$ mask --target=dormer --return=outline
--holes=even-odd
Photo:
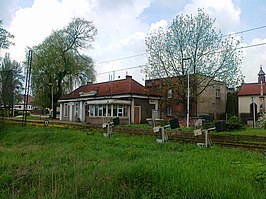
[[[260,67],[260,70],[258,74],[258,83],[262,83],[260,82],[265,83],[265,74],[263,70],[262,71],[262,67]]]

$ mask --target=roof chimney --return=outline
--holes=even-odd
[[[132,76],[128,75],[126,75],[126,79],[132,79]]]

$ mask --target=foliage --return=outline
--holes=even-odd
[[[173,143],[157,144],[152,136],[128,136],[115,133],[110,139],[103,136],[101,132],[88,133],[89,130],[79,130],[45,127],[24,127],[13,125],[7,127],[7,132],[0,135],[0,162],[0,198],[123,198],[222,198],[265,198],[266,181],[265,177],[266,167],[266,160],[262,154],[245,150],[215,147],[207,149],[199,148],[194,145]]]
[[[238,95],[237,97],[238,91],[229,91],[227,94],[226,110],[226,113],[232,116],[237,116],[238,114]]]
[[[226,83],[229,87],[239,85],[243,78],[240,67],[242,56],[242,52],[237,49],[240,43],[241,42],[232,35],[226,37],[214,27],[215,20],[211,19],[203,10],[199,9],[196,16],[179,14],[176,17],[166,31],[162,28],[151,31],[146,38],[146,43],[148,55],[148,64],[144,71],[149,79],[153,79],[160,78],[164,78],[164,84],[168,85],[168,89],[171,88],[176,95],[176,100],[181,100],[184,106],[186,102],[187,80],[188,73],[190,77],[191,94],[192,100],[196,101],[197,96],[201,94],[207,87]]]
[[[230,116],[226,123],[226,128],[227,126],[228,131],[233,131],[237,130],[237,131],[245,129],[245,125],[243,123],[239,118],[240,117],[232,116],[231,118]]]
[[[261,115],[261,116],[258,120],[258,124],[260,128],[265,129],[266,129],[266,114],[265,114]]]
[[[75,87],[84,84],[88,81],[94,81],[95,77],[94,64],[93,59],[80,53],[80,51],[91,47],[91,42],[93,42],[97,31],[92,21],[87,21],[76,17],[70,24],[61,30],[55,31],[48,37],[46,38],[44,42],[37,46],[33,47],[32,74],[32,87],[34,95],[36,98],[36,103],[44,108],[50,107],[51,103],[52,93],[53,92],[54,105],[55,106],[60,97],[70,91]],[[54,111],[53,117],[55,118],[56,111]],[[55,107],[52,108],[55,110]]]
[[[0,88],[1,86],[0,95],[0,104],[4,106],[5,107],[13,107],[14,103],[21,101],[21,96],[20,94],[23,88],[22,87],[22,79],[23,77],[22,72],[22,68],[18,62],[14,61],[11,60],[9,54],[5,54],[5,56],[1,63],[0,74]]]
[[[11,41],[14,37],[13,35],[9,33],[6,29],[3,28],[3,22],[4,21],[0,20],[0,49],[7,49],[10,45],[14,45],[13,44]]]

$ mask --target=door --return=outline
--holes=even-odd
[[[134,124],[139,124],[141,119],[141,117],[140,112],[141,114],[140,109],[142,107],[138,106],[135,106],[134,109]]]

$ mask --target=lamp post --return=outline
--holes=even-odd
[[[190,77],[189,69],[189,65],[187,68],[187,77],[188,75],[187,82],[187,124],[186,126],[188,129],[189,125],[189,119],[190,111],[189,113],[190,105],[189,107],[190,93],[190,84],[189,75]],[[189,56],[188,58],[184,58],[183,57],[182,62],[184,61],[191,60],[191,59]]]
[[[49,86],[51,86],[51,118],[53,118],[53,83],[49,82]]]

